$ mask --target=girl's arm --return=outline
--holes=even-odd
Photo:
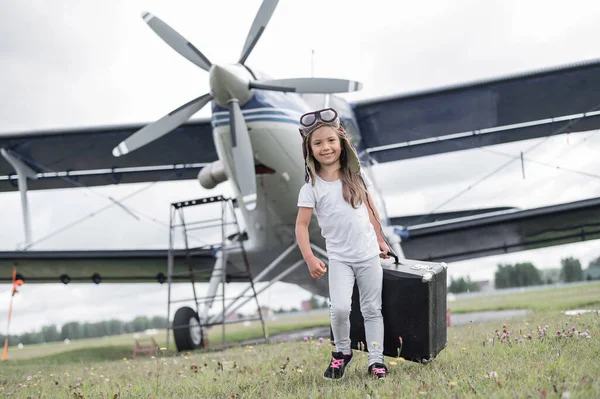
[[[303,257],[309,269],[311,277],[315,278],[319,278],[323,276],[327,270],[325,264],[318,258],[314,255],[310,246],[310,242],[308,230],[312,214],[312,208],[304,207],[299,207],[295,230],[296,234],[296,238]]]
[[[377,236],[378,241],[380,240],[384,241],[382,233],[382,226],[380,226],[380,216],[377,209],[372,197],[367,190],[367,197],[368,201],[365,205],[367,209],[371,223],[373,226]]]
[[[304,260],[306,260],[309,258],[314,257],[310,244],[308,229],[312,215],[312,208],[304,207],[299,207],[298,215],[297,216],[295,232],[297,241]]]
[[[374,229],[376,234],[379,247],[381,251],[380,257],[385,259],[389,258],[388,252],[391,252],[384,237],[382,231],[382,226],[380,223],[380,216],[377,209],[373,199],[367,189],[366,191],[368,202],[364,204],[366,205],[370,221]]]

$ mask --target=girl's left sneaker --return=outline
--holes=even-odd
[[[387,367],[382,363],[376,363],[378,362],[371,364],[368,369],[369,376],[370,375],[372,375],[374,379],[385,379],[387,375]]]
[[[353,358],[352,350],[350,354],[346,355],[341,352],[332,352],[332,356],[331,361],[328,367],[324,373],[324,379],[340,379],[344,376],[345,370],[352,362]]]

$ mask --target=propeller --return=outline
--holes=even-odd
[[[260,38],[264,31],[278,3],[278,0],[264,0],[260,8],[259,9],[247,36],[239,61],[240,64],[244,64]]]
[[[113,156],[118,157],[138,149],[171,132],[186,122],[212,100],[229,110],[231,142],[232,170],[246,209],[251,210],[256,207],[256,181],[253,151],[249,134],[240,105],[240,101],[246,103],[252,96],[251,89],[304,93],[336,93],[356,91],[362,87],[362,83],[341,79],[317,78],[302,78],[250,81],[239,73],[240,65],[228,66],[213,65],[206,56],[185,38],[157,17],[150,13],[143,13],[142,18],[154,32],[172,48],[188,60],[209,73],[210,92],[195,99],[174,110],[157,121],[142,128],[126,139],[113,149]],[[267,26],[278,4],[278,0],[263,0],[247,35],[238,63],[244,65]]]
[[[193,115],[205,106],[213,97],[209,94],[205,94],[174,110],[159,120],[150,124],[139,130],[115,147],[112,152],[115,157],[119,157],[135,150],[167,134],[185,122]]]
[[[212,64],[197,48],[181,35],[164,22],[157,17],[148,12],[141,14],[144,20],[156,34],[160,37],[172,48],[187,59],[208,72]]]
[[[234,162],[234,167],[240,191],[241,192],[244,204],[248,210],[253,210],[256,205],[256,189],[255,166],[253,152],[246,124],[237,99],[232,99],[229,103],[229,113],[231,124],[232,157]]]

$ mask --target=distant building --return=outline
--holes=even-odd
[[[305,300],[301,302],[301,311],[306,312],[312,310],[312,306],[310,301],[309,300]]]
[[[493,290],[494,289],[493,285],[490,280],[481,280],[483,281],[478,281],[476,282],[477,286],[479,292],[488,292]]]
[[[234,312],[225,317],[227,321],[235,321],[239,319],[239,314]]]
[[[584,280],[588,281],[593,280],[600,280],[600,267],[588,267],[584,272]]]
[[[265,317],[267,317],[273,315],[273,311],[268,307],[264,306],[260,308],[262,316]],[[258,315],[258,310],[257,312],[257,317]]]

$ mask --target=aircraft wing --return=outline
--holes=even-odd
[[[402,216],[389,218],[390,224],[397,226],[410,226],[418,224],[432,223],[452,219],[458,219],[471,216],[494,213],[499,211],[518,210],[517,208],[511,207],[496,207],[494,208],[470,209],[471,210],[456,211],[433,213],[418,215]]]
[[[115,126],[100,128],[6,134],[0,134],[0,146],[32,168],[38,175],[37,180],[28,180],[28,189],[46,189],[106,185],[111,184],[190,179],[194,179],[204,164],[218,159],[213,139],[210,118],[183,124],[171,133],[123,157],[115,158],[111,150],[123,140],[146,125],[140,124]],[[0,192],[18,191],[17,182],[14,169],[6,160],[0,157]]]
[[[352,105],[362,134],[363,144],[375,162],[387,162],[545,136],[557,133],[585,131],[600,128],[600,59],[586,62],[485,81],[390,97],[360,101]],[[143,124],[40,132],[0,134],[0,147],[26,163],[37,173],[37,180],[28,180],[28,188],[32,190],[154,181],[193,179],[204,164],[217,160],[210,120],[204,119],[182,125],[173,132],[124,157],[114,158],[111,150],[127,137],[144,126]],[[16,176],[12,166],[4,160],[0,160],[0,192],[17,190]]]
[[[488,213],[476,213],[469,211],[470,215],[445,219],[452,214],[437,215],[440,221],[404,226],[402,248],[406,258],[427,261],[452,262],[590,240],[600,239],[600,198],[586,200],[526,210],[507,208],[490,209]],[[103,282],[157,282],[167,274],[167,250],[123,250],[119,251],[26,251],[0,252],[0,282],[10,282],[13,265],[17,265],[17,272],[23,276],[26,282],[43,283],[56,283],[61,281],[61,276],[68,275],[73,282],[92,282],[92,276],[97,273],[101,276]],[[192,263],[198,272],[197,281],[207,281],[214,266],[215,260],[211,249],[197,249],[192,252]],[[174,253],[174,271],[177,275],[176,280],[190,281],[186,257],[182,250]],[[411,223],[418,219],[413,218],[391,219],[393,221],[403,220]],[[459,212],[453,215],[465,215]]]
[[[87,283],[92,283],[94,274],[98,274],[103,282],[133,283],[148,282],[165,282],[168,268],[168,250],[159,249],[155,250],[104,250],[81,251],[77,250],[65,251],[18,251],[0,252],[0,282],[11,282],[13,266],[17,266],[17,273],[23,278],[26,283],[60,283],[62,276],[68,276],[70,282]],[[215,264],[215,260],[211,248],[190,250],[190,261],[193,266],[196,282],[208,282]],[[173,281],[190,281],[188,261],[185,251],[179,250],[173,253]]]
[[[586,131],[600,128],[600,59],[580,63],[471,83],[414,93],[356,102],[352,105],[362,135],[363,145],[373,160],[380,163],[444,153],[490,145],[542,137],[562,133]]]
[[[404,234],[409,236],[402,241],[402,248],[406,257],[425,261],[452,262],[488,256],[515,252],[596,239],[600,238],[600,197],[580,201],[526,210],[510,209],[460,218],[424,224],[408,226]]]

